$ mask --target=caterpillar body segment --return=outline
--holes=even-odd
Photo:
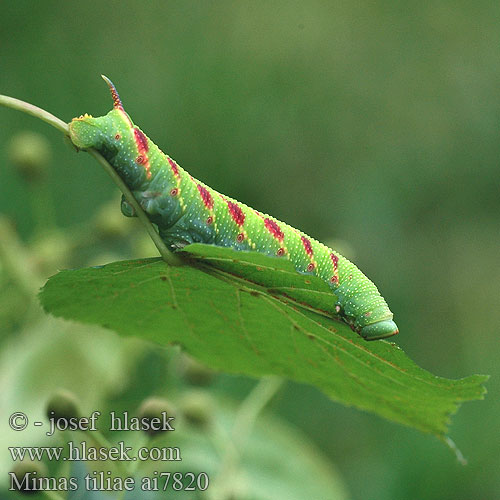
[[[327,282],[339,300],[332,302],[331,314],[341,318],[365,339],[370,340],[384,338],[399,333],[392,314],[376,287],[355,265],[333,250],[296,229],[272,217],[255,210],[233,199],[221,194],[194,178],[154,144],[132,121],[124,109],[114,85],[104,76],[111,90],[114,106],[107,115],[96,118],[86,115],[73,119],[69,125],[71,141],[80,149],[95,148],[106,158],[127,185],[152,222],[158,226],[160,237],[174,252],[191,243],[202,243],[242,250],[260,252],[268,255],[290,260],[298,272],[315,275]],[[124,215],[135,216],[134,211],[126,201],[122,200],[121,208]]]

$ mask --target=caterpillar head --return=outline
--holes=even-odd
[[[361,336],[367,340],[376,340],[386,338],[395,335],[399,333],[398,327],[392,319],[387,319],[370,324],[363,327],[360,332]]]
[[[80,149],[99,148],[102,142],[102,132],[97,119],[87,114],[86,114],[74,119],[69,123],[70,138],[74,145]]]

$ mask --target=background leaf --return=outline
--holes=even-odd
[[[300,306],[286,296],[271,295],[250,282],[227,274],[223,276],[206,265],[170,267],[157,258],[113,263],[102,267],[63,271],[51,278],[42,290],[41,301],[46,310],[64,318],[102,325],[125,335],[132,335],[162,344],[179,343],[191,354],[210,367],[227,372],[257,376],[275,374],[315,386],[337,401],[376,413],[386,418],[441,436],[446,432],[449,417],[463,401],[482,398],[485,389],[480,385],[487,377],[477,375],[455,381],[434,376],[418,367],[394,344],[386,341],[366,342],[343,323]],[[203,249],[203,245],[196,245],[193,255],[210,252],[211,256],[228,265],[239,276],[261,274],[259,282],[274,285],[287,274],[279,260],[256,254],[245,254],[243,263],[239,261],[239,251]],[[297,274],[292,280],[301,285],[310,278]]]
[[[161,437],[154,442],[156,446],[178,446],[183,452],[183,462],[168,463],[169,470],[190,471],[206,471],[210,477],[210,485],[205,495],[199,496],[213,500],[230,497],[240,500],[302,500],[306,498],[317,499],[342,500],[349,497],[337,470],[316,447],[311,444],[296,427],[290,426],[264,412],[256,421],[238,456],[231,456],[230,447],[225,447],[223,442],[214,447],[214,438],[205,430],[181,420],[174,436]],[[210,425],[218,429],[213,433],[218,436],[230,436],[234,418],[234,409],[220,398],[212,401],[210,416],[212,421]],[[149,464],[149,470],[146,466],[138,471],[138,475],[151,475],[156,464]],[[225,469],[220,468],[225,463]],[[217,451],[223,452],[220,456]]]

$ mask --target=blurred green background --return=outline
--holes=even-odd
[[[499,2],[443,1],[425,3],[296,1],[250,2],[131,2],[38,2],[21,0],[2,4],[0,20],[0,92],[40,105],[66,121],[85,112],[98,116],[110,110],[111,100],[100,73],[114,80],[128,113],[149,136],[194,176],[219,190],[335,246],[354,261],[378,286],[392,308],[401,332],[396,341],[414,361],[435,374],[456,379],[474,373],[492,373],[485,402],[467,403],[453,419],[450,435],[470,462],[465,468],[457,463],[452,453],[434,438],[333,403],[313,388],[289,384],[273,401],[272,412],[299,428],[337,468],[352,499],[441,499],[498,498],[500,487],[499,309],[500,189]],[[8,217],[29,249],[33,267],[41,254],[46,265],[36,268],[41,282],[58,269],[156,253],[132,238],[125,244],[100,240],[58,259],[57,253],[76,233],[96,237],[86,225],[115,212],[99,212],[111,200],[119,214],[117,191],[97,163],[85,154],[75,154],[51,127],[12,110],[0,109],[0,213]],[[55,371],[62,376],[79,367],[64,383],[91,405],[123,389],[123,377],[130,377],[129,343],[108,332],[68,326],[63,334],[37,327],[27,331],[8,311],[25,315],[21,300],[12,305],[8,279],[0,296],[1,397],[35,404],[28,390],[19,395],[20,381],[40,376],[38,389],[48,394]],[[29,200],[41,193],[21,180],[8,159],[9,142],[15,133],[29,128],[49,138],[53,153],[47,183],[59,230],[45,240],[35,233],[36,211]],[[254,381],[220,375],[209,391],[237,400],[245,396]],[[84,367],[94,370],[95,354],[105,349],[118,353],[107,357],[99,375],[88,378]],[[64,351],[58,365],[31,362],[45,351]],[[135,376],[140,380],[156,375],[137,361]],[[17,377],[15,369],[34,372]],[[162,390],[158,381],[151,393]]]

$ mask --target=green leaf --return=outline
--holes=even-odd
[[[291,261],[265,255],[257,252],[235,251],[229,248],[224,248],[211,245],[194,244],[186,246],[183,253],[189,258],[195,259],[195,263],[207,272],[222,278],[227,277],[233,282],[239,278],[243,280],[242,284],[248,287],[258,286],[258,290],[264,291],[271,295],[278,295],[282,298],[291,299],[303,307],[310,308],[321,314],[325,314],[331,318],[337,298],[325,281],[309,273],[298,273]],[[224,272],[218,274],[216,270]]]
[[[395,344],[385,341],[366,342],[343,323],[324,313],[336,298],[314,277],[296,273],[285,260],[202,245],[186,247],[193,259],[190,266],[170,267],[159,259],[116,262],[102,267],[62,271],[50,279],[40,293],[43,308],[57,316],[104,326],[124,335],[131,335],[162,344],[179,343],[189,353],[213,369],[257,377],[274,374],[315,386],[336,401],[370,411],[388,419],[443,437],[449,423],[449,416],[465,401],[483,398],[485,376],[477,375],[458,380],[436,377],[414,364]]]

